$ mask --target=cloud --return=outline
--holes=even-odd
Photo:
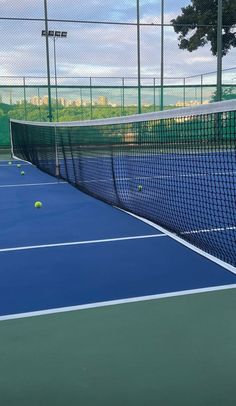
[[[205,64],[213,62],[217,61],[216,60],[216,58],[212,56],[191,56],[191,58],[186,58],[185,64],[186,62],[188,65],[201,64]]]
[[[33,0],[0,0],[0,16],[3,17],[17,17],[21,18],[25,17],[38,18],[42,18],[44,14],[44,8],[43,1]]]
[[[85,20],[98,20],[118,22],[119,21],[128,21],[136,17],[136,1],[124,0],[120,3],[113,0],[104,0],[100,1],[96,0],[80,1],[81,2],[74,1],[70,1],[70,6],[65,7],[65,0],[48,0],[48,12],[49,18],[57,18]]]

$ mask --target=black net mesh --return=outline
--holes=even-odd
[[[208,253],[234,266],[236,265],[236,155],[235,151],[236,139],[236,102],[222,102],[194,109],[181,109],[170,112],[154,113],[117,119],[103,120],[80,123],[62,123],[46,125],[11,121],[13,153],[17,157],[31,162],[41,169],[53,175],[58,175],[83,191],[106,202],[148,219],[161,226]]]

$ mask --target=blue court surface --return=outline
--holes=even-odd
[[[175,231],[184,238],[186,238],[192,243],[204,249],[213,255],[235,266],[236,262],[234,250],[236,237],[235,199],[236,177],[236,159],[234,151],[207,151],[160,153],[153,153],[151,149],[143,152],[133,149],[109,153],[105,147],[97,154],[95,149],[73,152],[73,160],[69,152],[65,159],[63,152],[59,153],[60,159],[60,175],[74,184],[79,184],[82,190],[93,196],[103,199],[113,205],[124,208],[129,212],[133,212]],[[46,169],[53,174],[55,170],[50,158]],[[40,161],[40,167],[45,168],[45,161]],[[138,189],[141,184],[142,192]]]
[[[49,313],[132,301],[145,300],[158,297],[233,287],[236,282],[236,276],[233,272],[233,268],[227,269],[192,249],[182,244],[156,227],[146,223],[131,215],[82,193],[65,182],[60,181],[40,171],[31,165],[23,163],[21,168],[16,167],[16,160],[9,166],[7,161],[1,161],[0,166],[0,196],[1,206],[0,227],[2,231],[0,237],[1,284],[0,289],[0,320],[16,317],[24,317],[28,315]],[[33,203],[38,200],[43,203],[42,209],[36,209]],[[20,176],[22,169],[26,174]]]

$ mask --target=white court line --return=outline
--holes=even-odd
[[[173,292],[153,295],[136,297],[109,301],[99,302],[81,305],[64,307],[30,312],[25,313],[11,314],[3,316],[0,316],[0,321],[5,321],[9,320],[26,318],[39,316],[43,316],[82,310],[98,308],[118,305],[132,303],[163,299],[167,298],[171,298],[190,295],[204,293],[220,291],[232,289],[236,289],[236,284],[232,284],[228,285],[223,285],[204,288]]]
[[[0,185],[0,188],[5,188],[20,187],[37,186],[54,185],[62,184],[66,184],[68,183],[63,181],[59,181],[57,182],[52,182],[36,183],[20,184],[4,185]]]
[[[219,259],[195,246],[188,242],[184,240],[180,237],[175,234],[156,224],[151,221],[144,218],[140,216],[136,215],[118,207],[114,206],[115,207],[119,210],[120,210],[135,218],[136,218],[156,229],[185,246],[193,251],[194,251],[210,260],[220,266],[226,269],[234,274],[236,274],[236,268],[233,266]]]
[[[236,171],[229,171],[225,172],[221,172],[203,173],[181,174],[167,175],[145,176],[141,176],[125,177],[121,178],[117,177],[115,181],[126,181],[139,180],[166,179],[187,178],[193,178],[215,176],[229,176],[236,175]],[[104,183],[114,181],[114,179],[115,178],[99,179],[94,178],[94,179],[87,181],[80,181],[79,184],[84,184],[95,183],[99,182]]]
[[[15,167],[19,164],[12,163],[11,165],[7,164],[1,164],[0,162],[0,167],[9,167],[9,168],[14,166]],[[24,163],[20,163],[21,166],[31,166],[28,164]]]
[[[188,231],[182,232],[179,234],[184,235],[188,235],[202,233],[216,232],[232,230],[236,230],[236,226],[230,226],[228,227],[224,227],[208,229],[203,229]]]
[[[34,165],[30,162],[21,158],[18,157],[13,154],[13,150],[12,152],[12,161],[15,162],[21,163],[25,163],[31,166],[36,166]]]
[[[16,163],[27,162],[20,159],[16,158],[18,159],[10,158],[8,159],[6,159],[0,160],[0,162],[6,162],[7,163],[11,161],[13,164],[13,162]]]
[[[68,246],[82,245],[89,244],[97,244],[110,242],[114,242],[130,240],[144,239],[162,237],[166,237],[166,235],[164,234],[152,234],[150,235],[144,235],[127,237],[111,238],[109,239],[91,240],[80,241],[61,243],[48,244],[29,246],[13,247],[0,249],[0,253],[3,252],[20,251],[36,249],[50,248]]]

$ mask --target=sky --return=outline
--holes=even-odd
[[[99,24],[87,24],[71,22],[59,22],[51,21],[48,28],[68,31],[68,37],[64,39],[56,39],[56,46],[57,75],[69,77],[95,76],[110,77],[137,77],[137,48],[136,41],[137,35],[136,26]],[[18,21],[2,19],[0,24],[1,46],[1,53],[0,76],[46,76],[46,65],[45,38],[41,37],[41,30],[45,28],[43,21]],[[136,22],[136,0],[79,0],[48,0],[48,18],[52,19],[120,22]],[[216,71],[216,57],[212,56],[208,46],[191,53],[179,49],[177,36],[172,27],[166,27],[164,31],[165,44],[164,61],[165,83],[181,83],[181,79],[173,79],[203,74]],[[151,25],[141,27],[141,76],[158,78],[160,74],[160,28]],[[44,15],[44,0],[0,0],[0,17],[43,19]],[[160,0],[140,0],[140,17],[142,23],[160,23]],[[164,22],[168,23],[180,13],[182,7],[190,3],[190,0],[164,0]],[[223,68],[233,68],[235,63],[236,50],[232,50],[228,56],[223,59]],[[50,40],[51,73],[54,74],[53,41]],[[206,80],[214,80],[215,74],[205,76]],[[200,76],[193,81],[200,80]],[[186,79],[190,83],[192,79]]]

